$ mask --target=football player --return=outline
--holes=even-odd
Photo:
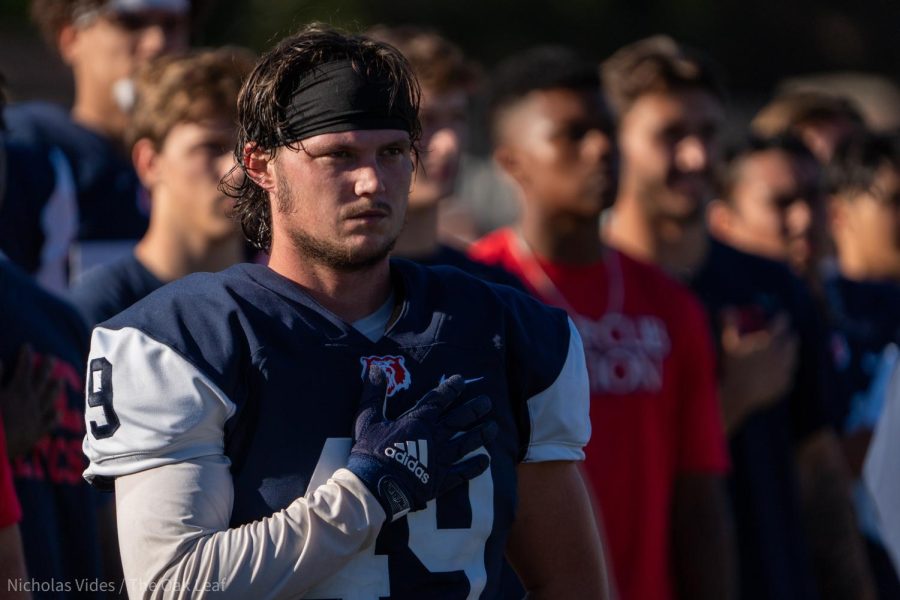
[[[235,123],[237,93],[255,61],[251,53],[233,47],[161,56],[139,71],[136,81],[136,101],[127,132],[135,167],[149,193],[153,205],[150,227],[131,253],[87,272],[70,291],[70,296],[91,326],[110,318],[164,284],[193,272],[221,270],[244,259],[244,241],[239,227],[231,215],[233,200],[219,190],[219,181],[234,165],[233,149],[237,133]]]
[[[708,236],[704,213],[715,192],[715,173],[720,163],[719,141],[724,119],[725,87],[707,58],[666,36],[653,36],[625,46],[604,62],[602,73],[606,91],[617,114],[622,164],[619,191],[605,228],[607,242],[629,255],[661,266],[690,286],[703,303],[719,349],[719,389],[732,460],[732,472],[729,483],[737,536],[740,595],[746,598],[815,598],[817,584],[833,598],[867,598],[871,588],[858,535],[853,529],[846,468],[827,419],[828,393],[821,327],[809,291],[784,265],[745,253]],[[833,548],[845,550],[838,557]]]
[[[240,94],[237,158],[246,178],[233,180],[237,211],[252,242],[270,253],[270,265],[238,265],[215,275],[193,274],[157,291],[94,331],[88,372],[85,450],[92,462],[85,476],[97,485],[115,484],[124,571],[131,595],[174,595],[214,589],[238,597],[376,598],[389,597],[496,597],[504,552],[537,598],[606,597],[601,545],[577,464],[589,437],[588,384],[581,340],[564,312],[547,307],[510,288],[490,285],[451,268],[429,268],[387,257],[403,223],[419,133],[418,86],[406,60],[393,47],[314,25],[286,39],[259,61]]]
[[[48,150],[56,148],[61,159],[53,161],[59,189],[41,210],[48,225],[42,223],[43,244],[19,261],[33,273],[49,272],[43,279],[59,290],[88,267],[128,253],[147,227],[148,202],[122,141],[133,97],[133,77],[139,67],[155,57],[188,47],[190,0],[32,0],[31,15],[47,41],[71,70],[74,82],[74,101],[71,110],[46,102],[29,102],[11,105],[6,114],[12,140]],[[0,231],[0,246],[5,242]]]

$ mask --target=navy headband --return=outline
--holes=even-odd
[[[317,67],[298,81],[291,96],[286,112],[287,125],[280,131],[279,144],[286,145],[320,134],[360,130],[387,129],[402,130],[411,133],[416,117],[416,109],[410,102],[410,98],[402,91],[394,96],[391,89],[396,88],[387,77],[370,77],[355,70],[350,60],[338,60]]]

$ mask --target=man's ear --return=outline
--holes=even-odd
[[[136,172],[142,184],[147,190],[151,190],[158,180],[159,172],[158,162],[159,154],[153,142],[150,139],[144,138],[137,140],[132,148],[132,161]]]
[[[63,61],[67,65],[72,66],[77,53],[79,37],[78,30],[72,23],[67,23],[62,26],[57,35],[56,39],[58,51]]]
[[[272,192],[274,188],[275,177],[274,172],[274,160],[270,152],[261,150],[256,144],[248,143],[243,148],[242,162],[248,177],[259,186],[268,192]]]
[[[493,158],[496,164],[500,167],[501,171],[518,184],[521,184],[522,180],[526,175],[523,171],[522,164],[515,148],[506,144],[499,144],[495,149],[493,153]]]
[[[707,227],[713,235],[727,241],[730,239],[733,227],[734,214],[731,206],[721,199],[714,199],[707,205],[706,212]]]

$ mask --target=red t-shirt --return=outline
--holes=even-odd
[[[7,527],[20,521],[22,516],[21,508],[13,485],[12,474],[6,450],[6,439],[4,425],[1,417],[0,419],[0,529]]]
[[[701,306],[689,291],[653,266],[642,263],[609,249],[604,260],[587,266],[561,266],[533,256],[511,229],[501,229],[476,242],[470,249],[471,258],[490,264],[499,265],[517,275],[540,299],[568,310],[582,337],[591,384],[591,439],[586,449],[585,469],[600,506],[617,587],[623,600],[666,599],[675,597],[671,569],[671,510],[675,477],[681,472],[723,474],[728,468],[727,450],[715,384],[714,355],[707,323]]]

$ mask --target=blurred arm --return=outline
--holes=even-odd
[[[727,599],[736,597],[734,533],[726,499],[722,476],[715,475],[683,473],[676,478],[673,502],[673,528],[672,533],[674,570],[678,597],[686,599]]]
[[[507,555],[528,593],[528,598],[566,599],[571,598],[609,599],[609,586],[602,546],[587,491],[576,464],[568,461],[522,463],[518,469],[518,492],[519,504],[507,547]]]
[[[797,452],[801,499],[806,529],[812,553],[820,592],[824,600],[851,599],[875,599],[873,579],[868,567],[864,546],[858,530],[851,502],[849,471],[834,434],[824,429],[809,436]]]
[[[26,599],[31,598],[30,592],[16,591],[15,582],[26,582],[26,570],[21,539],[18,526],[16,523],[0,529],[0,599],[7,598]]]

